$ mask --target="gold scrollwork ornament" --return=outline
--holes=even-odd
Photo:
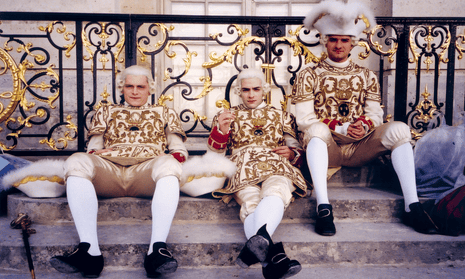
[[[460,60],[462,59],[464,55],[463,54],[465,51],[465,47],[460,46],[463,45],[465,45],[465,31],[464,29],[464,34],[461,34],[457,36],[457,39],[455,45],[456,48],[458,53],[458,59]]]
[[[63,24],[62,28],[57,28],[56,30],[58,34],[64,34],[63,37],[66,41],[70,41],[70,38],[71,34],[74,38],[74,39],[71,43],[63,46],[65,49],[66,47],[65,55],[68,59],[71,56],[70,51],[75,47],[76,43],[76,37],[74,33],[70,32],[66,32],[66,25]],[[39,30],[50,34],[53,32],[55,24],[62,23],[58,21],[51,21],[46,27],[40,26],[39,25]]]
[[[223,99],[224,100],[220,100],[216,101],[216,107],[219,108],[230,109],[230,103],[227,101]]]
[[[27,63],[22,67],[18,67],[13,59],[8,52],[1,48],[0,49],[0,61],[2,61],[4,65],[4,69],[1,74],[7,73],[6,72],[9,68],[12,74],[13,86],[13,92],[3,92],[0,94],[0,98],[5,99],[10,99],[10,102],[5,109],[2,103],[0,114],[0,122],[2,122],[9,118],[10,116],[15,110],[20,101],[21,100],[25,90],[21,88],[21,82],[25,82],[24,73],[27,67],[32,65],[25,60],[23,63]]]
[[[417,51],[418,47],[416,45],[414,36],[416,28],[413,28],[410,32],[409,36],[410,50],[412,52],[413,58],[409,59],[409,63],[415,63],[415,73],[417,74],[419,69],[418,68],[418,62],[420,55]],[[444,58],[451,41],[451,35],[449,30],[447,30],[446,38],[443,44],[438,48],[442,50],[439,54],[438,72],[440,73],[440,62],[448,63],[448,58]],[[428,32],[424,40],[427,42],[426,50],[431,52],[432,48],[432,43],[434,39],[432,33],[433,26],[427,26]],[[430,66],[433,62],[430,56],[427,56],[424,62],[426,65],[426,70],[428,74]]]
[[[174,99],[173,95],[161,95],[158,99],[157,103],[161,106],[165,106],[166,108],[166,101],[173,101]]]
[[[247,35],[249,32],[249,30],[247,29],[242,29],[239,25],[235,24],[232,24],[231,26],[236,29],[239,38],[240,37]],[[218,33],[214,34],[210,34],[210,37],[215,40],[219,37],[221,33]]]
[[[427,90],[427,86],[425,84],[425,90],[421,95],[423,96],[423,100],[416,106],[415,111],[419,113],[414,117],[426,123],[427,122],[432,119],[433,119],[434,115],[437,111],[437,108],[432,101],[427,98],[431,95]]]
[[[376,25],[375,28],[372,29],[368,31],[364,31],[367,35],[368,39],[368,43],[364,41],[359,41],[358,45],[365,48],[365,52],[362,52],[358,55],[361,60],[363,60],[369,57],[370,50],[370,46],[371,44],[375,50],[379,53],[383,55],[388,56],[388,61],[391,63],[395,62],[394,61],[394,54],[397,52],[398,48],[398,43],[394,42],[392,46],[389,50],[385,51],[382,50],[383,48],[384,47],[373,39],[376,32],[378,30],[383,28],[384,27],[380,25]]]
[[[91,72],[94,72],[94,68],[95,66],[93,60],[94,52],[91,48],[92,45],[86,34],[86,30],[83,30],[81,34],[83,45],[89,56],[84,55],[83,58],[84,61],[91,61]],[[115,69],[115,73],[118,73],[118,69],[117,64],[120,63],[124,63],[124,58],[119,58],[121,54],[125,44],[125,33],[123,28],[120,35],[120,40],[116,43],[115,48],[116,46],[116,51],[114,57]],[[99,22],[102,32],[98,36],[101,40],[100,46],[106,46],[106,40],[110,38],[110,35],[106,33],[106,27],[108,23],[104,22]],[[99,59],[102,64],[102,69],[104,72],[106,68],[106,64],[109,60],[104,52]]]
[[[169,32],[175,29],[175,27],[170,25],[169,29],[166,25],[159,23],[155,23],[154,25],[161,29],[162,39],[160,40],[153,46],[155,51],[161,47],[163,45],[164,45],[168,37],[168,32]],[[141,46],[138,41],[137,45],[137,49],[141,55],[140,60],[141,62],[145,62],[147,57],[146,53],[148,53],[152,51],[142,46]]]
[[[174,46],[179,45],[183,46],[186,50],[188,46],[184,43],[179,41],[170,41],[166,46],[164,50],[166,54],[170,59],[174,59],[177,55],[175,51],[170,52],[169,49]],[[190,69],[192,61],[192,56],[197,56],[197,52],[193,52],[187,51],[186,54],[186,58],[182,59],[185,65],[185,70],[183,74],[183,75],[187,74]],[[168,80],[169,78],[169,71],[165,70],[165,74],[163,80],[164,81]]]
[[[98,104],[94,106],[94,110],[98,110],[102,106],[111,104],[111,101],[108,100],[108,98],[110,95],[110,94],[107,90],[107,85],[104,86],[104,91],[99,95],[102,96],[102,100],[100,100]]]
[[[291,48],[294,52],[294,56],[298,56],[302,54],[305,59],[305,64],[307,64],[311,62],[316,63],[317,63],[322,59],[320,58],[319,58],[311,52],[308,48],[295,38],[283,37],[281,37],[276,40],[286,42],[290,45]],[[292,36],[297,36],[300,32],[303,27],[303,25],[298,27],[295,31],[289,30],[289,34]]]
[[[64,133],[64,137],[60,138],[55,141],[53,138],[47,139],[43,139],[39,141],[40,144],[44,144],[48,145],[51,149],[56,150],[56,151],[66,149],[68,145],[68,141],[74,141],[76,137],[72,137],[70,131],[72,131],[76,136],[77,132],[77,126],[71,121],[72,117],[73,116],[69,115],[67,117],[67,122],[68,124],[64,126],[69,130]],[[59,148],[58,145],[62,145]]]
[[[243,55],[245,49],[250,43],[257,42],[261,42],[260,38],[256,36],[252,36],[250,37],[244,38],[240,40],[234,44],[230,46],[228,50],[220,56],[217,56],[217,53],[215,52],[210,53],[209,56],[211,62],[206,62],[202,64],[202,67],[208,69],[213,68],[220,65],[224,62],[232,63],[232,57],[237,54]]]

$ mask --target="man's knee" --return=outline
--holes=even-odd
[[[321,122],[316,122],[309,126],[304,135],[304,140],[305,149],[308,144],[312,138],[316,137],[321,139],[322,140],[328,145],[332,137],[331,131],[327,125]]]
[[[384,135],[382,137],[382,143],[385,148],[389,150],[392,150],[399,146],[408,142],[411,140],[411,136],[410,129],[408,125],[400,121],[396,121],[383,124],[387,126],[384,131]]]
[[[234,198],[241,207],[240,212],[240,218],[243,223],[246,217],[254,212],[260,201],[260,187],[256,186],[249,186],[239,191],[234,194]]]
[[[292,200],[293,195],[291,194],[295,191],[295,187],[292,182],[292,181],[287,178],[283,176],[272,176],[262,183],[262,188],[260,192],[260,200],[266,197],[271,196],[275,196],[281,198],[286,209],[288,207]]]
[[[155,183],[156,182],[161,178],[165,176],[174,176],[178,178],[178,180],[180,179],[182,171],[182,164],[172,156],[168,155],[167,155],[156,158],[152,166],[151,165],[152,171],[152,175],[151,173],[152,179]]]
[[[241,204],[240,213],[240,218],[242,222],[244,222],[247,216],[248,216],[253,213],[256,209],[259,203],[260,199],[258,195],[256,196],[255,196],[246,201],[245,201]]]
[[[65,178],[72,176],[82,177],[91,180],[94,174],[94,164],[90,157],[91,156],[95,156],[85,153],[80,152],[72,154],[65,162],[64,165],[64,170]]]

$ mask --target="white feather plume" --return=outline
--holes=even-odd
[[[180,183],[182,186],[186,181],[190,177],[206,176],[204,177],[214,176],[219,174],[223,174],[227,177],[231,177],[235,173],[236,169],[235,163],[229,160],[228,158],[221,154],[210,151],[208,151],[202,156],[192,156],[183,164],[182,169],[182,173]]]
[[[23,179],[29,176],[34,176],[38,177],[42,176],[49,177],[57,176],[64,179],[64,173],[63,166],[65,161],[63,160],[44,159],[32,163],[22,168],[10,171],[2,178],[2,184],[5,189],[6,190],[12,187],[12,185],[19,182]]]
[[[337,35],[342,35],[341,30],[349,30],[353,31],[355,25],[354,23],[357,18],[362,15],[366,17],[370,25],[367,29],[373,29],[376,25],[376,21],[373,12],[367,7],[364,4],[356,2],[348,3],[347,4],[340,1],[329,0],[321,2],[313,7],[304,20],[304,25],[308,30],[316,29],[324,35],[330,34]],[[359,22],[357,30],[361,32],[367,28],[364,26],[364,22]],[[351,34],[357,36],[360,34]]]

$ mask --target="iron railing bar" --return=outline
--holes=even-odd
[[[449,31],[451,36],[451,40],[448,51],[447,75],[446,86],[445,114],[446,122],[447,125],[452,125],[453,120],[454,98],[454,93],[455,71],[455,58],[456,50],[455,48],[457,32],[457,26],[452,24],[449,27]]]
[[[408,75],[408,67],[409,35],[408,37],[410,25],[404,24],[397,24],[398,48],[398,53],[405,54],[400,57],[397,55],[396,60],[395,84],[394,105],[394,120],[399,121],[407,122],[406,116],[407,106]]]
[[[83,59],[76,59],[76,87],[77,109],[77,143],[77,152],[84,152],[86,147],[84,135],[85,135],[85,126],[82,122],[84,118],[84,80]],[[76,36],[76,57],[82,58],[84,54],[82,36]],[[76,20],[76,34],[82,34],[82,22]]]

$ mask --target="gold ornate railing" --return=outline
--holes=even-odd
[[[301,17],[229,17],[103,14],[32,13],[0,12],[0,148],[13,154],[30,155],[65,155],[85,150],[87,128],[93,114],[98,107],[107,103],[119,103],[120,97],[116,91],[115,78],[125,66],[139,64],[151,68],[159,90],[152,98],[152,102],[173,107],[179,114],[189,137],[205,137],[210,130],[211,120],[217,109],[216,103],[224,104],[223,100],[235,103],[230,91],[238,72],[245,67],[262,67],[273,90],[267,101],[293,111],[287,98],[297,73],[308,65],[324,58],[317,34],[302,27]],[[444,115],[448,124],[452,124],[463,109],[463,100],[456,99],[457,84],[456,75],[462,73],[459,63],[465,50],[465,18],[377,18],[378,26],[364,36],[353,53],[355,58],[378,73],[384,105],[388,114],[409,124],[415,133],[420,134],[430,125],[439,125],[439,115]]]

